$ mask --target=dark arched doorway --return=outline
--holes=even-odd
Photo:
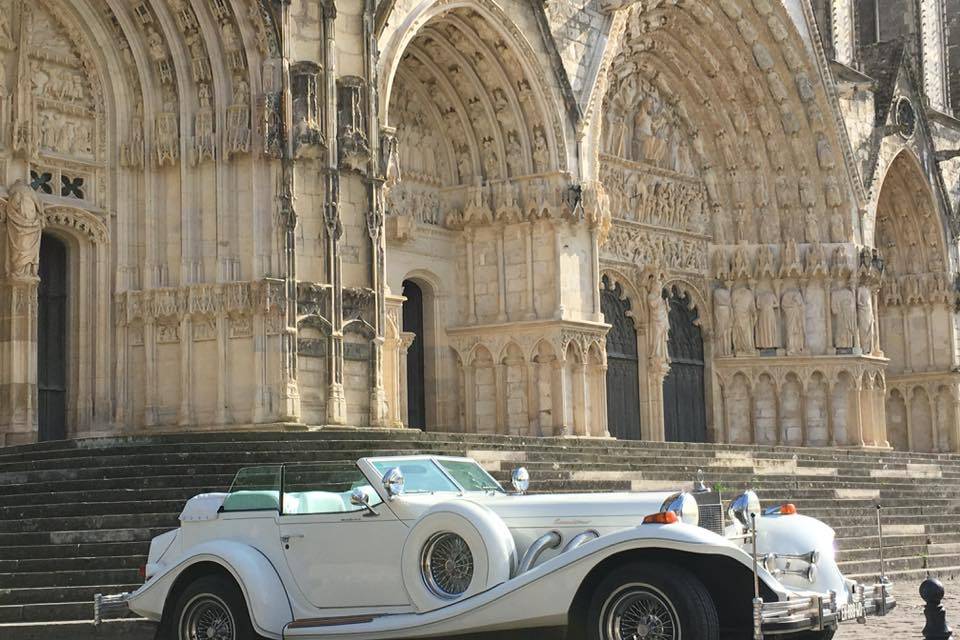
[[[38,440],[43,441],[65,439],[67,432],[67,344],[68,322],[68,286],[67,249],[64,243],[54,237],[44,234],[41,241],[39,274],[40,278],[38,297],[38,417],[39,427]]]
[[[606,276],[602,282],[601,308],[605,321],[612,326],[606,337],[606,348],[608,364],[606,379],[608,430],[612,436],[622,439],[640,440],[641,436],[641,426],[639,408],[639,378],[637,336],[633,320],[628,314],[630,310],[630,301],[624,296],[621,284],[612,285]]]
[[[408,415],[407,426],[422,429],[426,427],[425,359],[424,309],[423,292],[419,285],[412,281],[406,279],[403,283],[403,296],[407,299],[403,302],[402,313],[403,332],[414,333],[414,338],[407,352],[406,370]]]
[[[669,294],[670,319],[669,353],[671,370],[665,379],[663,388],[665,433],[666,440],[673,442],[703,442],[707,441],[704,374],[704,353],[701,329],[696,323],[698,318],[696,309],[692,307],[690,296],[674,288]]]

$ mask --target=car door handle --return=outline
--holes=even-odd
[[[302,539],[305,537],[304,534],[286,534],[281,536],[281,541],[285,544],[289,543],[293,539]]]

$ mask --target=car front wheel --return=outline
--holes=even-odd
[[[715,605],[708,591],[696,577],[679,567],[650,563],[636,563],[618,569],[607,576],[598,586],[591,600],[587,614],[587,640],[719,640],[719,623]]]
[[[254,632],[242,593],[233,581],[221,576],[210,575],[199,578],[186,587],[178,598],[169,620],[169,627],[174,633],[170,635],[176,640],[256,640],[260,637]]]

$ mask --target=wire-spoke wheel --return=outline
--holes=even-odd
[[[211,574],[200,577],[184,587],[173,602],[171,608],[164,612],[157,638],[173,640],[259,640],[260,636],[254,630],[243,594],[236,582],[224,575]]]
[[[474,558],[467,542],[460,536],[451,532],[442,532],[429,539],[423,550],[421,563],[424,580],[429,590],[438,597],[446,599],[454,599],[465,593],[469,588],[474,575]]]
[[[719,640],[719,622],[716,607],[710,594],[699,579],[679,566],[658,563],[634,562],[613,570],[597,584],[589,603],[578,619],[573,621],[574,629],[582,629],[587,640]]]
[[[213,594],[198,594],[188,602],[181,613],[179,627],[181,640],[236,640],[236,625],[233,615],[228,606],[221,598]]]
[[[613,640],[679,640],[679,626],[676,611],[664,595],[649,585],[636,583],[623,586],[621,590],[611,595],[604,605],[601,617],[604,637]]]

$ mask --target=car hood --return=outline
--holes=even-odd
[[[510,527],[543,526],[604,526],[617,523],[626,526],[639,524],[644,516],[660,511],[662,504],[675,492],[654,492],[650,493],[620,493],[524,495],[490,494],[470,493],[460,498],[485,506],[499,515]],[[415,519],[430,507],[444,501],[450,497],[406,495],[402,498],[403,510],[402,520]]]

